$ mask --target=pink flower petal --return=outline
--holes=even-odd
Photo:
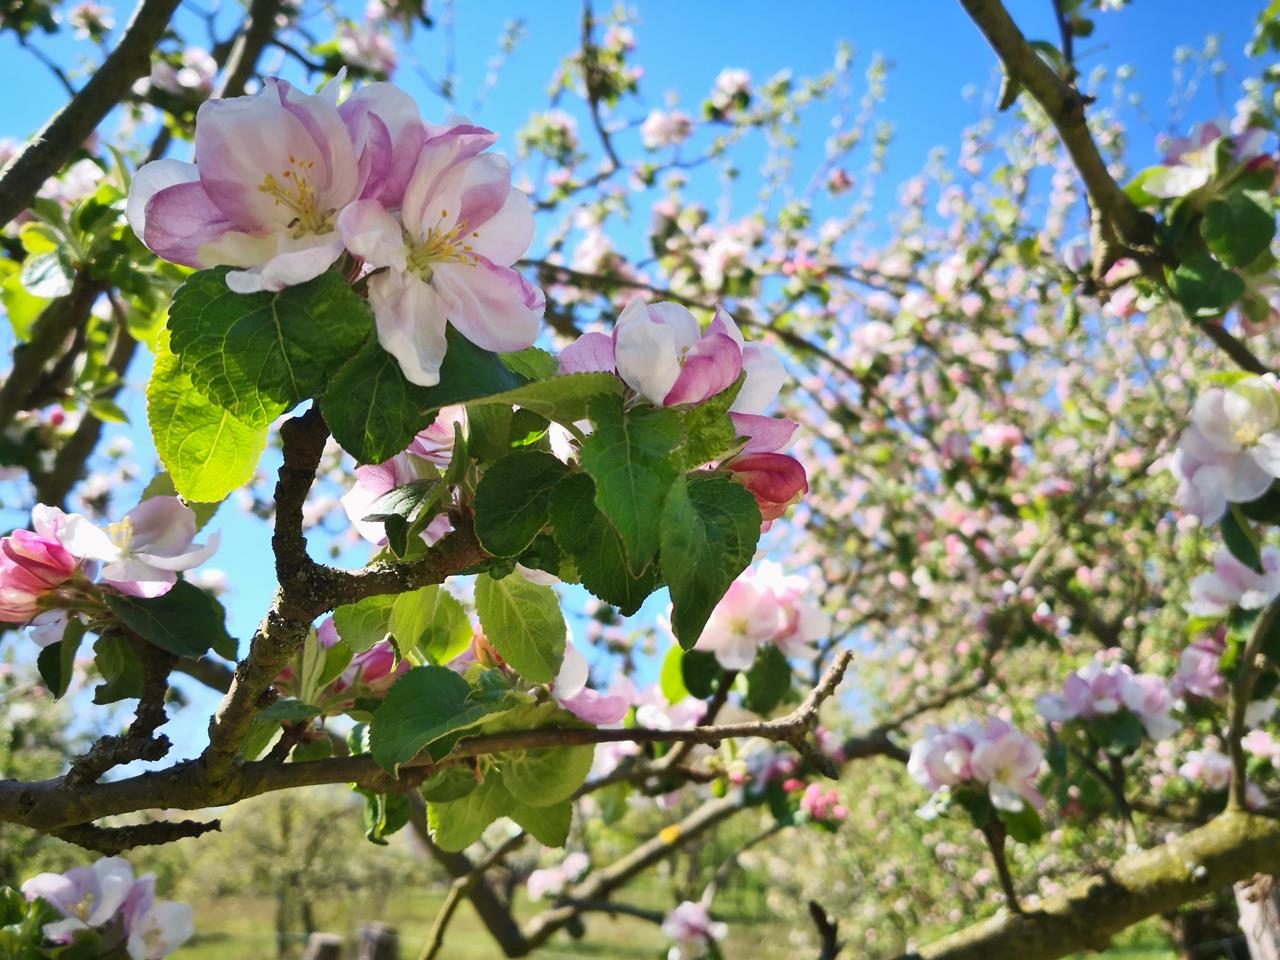
[[[562,374],[585,372],[616,372],[613,341],[609,335],[598,332],[590,332],[582,335],[559,354],[559,369]]]

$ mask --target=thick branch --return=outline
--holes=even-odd
[[[224,98],[243,95],[247,81],[254,75],[261,52],[271,42],[276,26],[276,17],[280,8],[279,0],[252,0],[249,9],[249,19],[233,45],[227,63],[227,71],[216,96]]]
[[[1122,858],[1108,870],[1078,882],[1059,895],[1048,899],[1039,909],[1018,914],[1003,912],[921,949],[911,960],[1052,960],[1082,951],[1104,949],[1112,935],[1146,918],[1160,914],[1258,872],[1273,870],[1280,855],[1280,820],[1231,809],[1207,825],[1163,845]]]
[[[464,875],[456,877],[444,902],[438,912],[419,960],[433,960],[443,948],[445,936],[448,926],[461,901],[482,878],[485,872],[497,864],[526,841],[527,836],[523,831],[511,837],[490,852]]]
[[[1086,185],[1092,203],[1104,216],[1118,238],[1130,247],[1146,246],[1152,241],[1154,224],[1124,193],[1111,175],[1087,126],[1082,96],[1044,61],[1026,39],[1000,0],[959,0],[966,11],[982,32],[1002,62],[1008,78],[1019,83],[1041,107],[1052,122]]]
[[[101,122],[126,96],[135,82],[149,72],[152,52],[164,34],[180,0],[142,0],[117,45],[82,89],[28,144],[9,164],[0,175],[0,226],[5,225],[28,207],[45,180],[56,174]]]
[[[197,837],[209,832],[221,830],[221,821],[171,821],[164,820],[120,827],[103,827],[84,825],[64,828],[54,832],[56,837],[110,857],[139,846],[167,844],[181,839]]]

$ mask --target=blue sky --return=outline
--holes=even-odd
[[[854,97],[862,95],[861,74],[874,51],[891,63],[887,98],[879,114],[896,127],[878,209],[887,210],[901,181],[919,171],[933,147],[957,148],[962,129],[982,116],[981,102],[961,96],[966,85],[990,92],[996,75],[994,56],[955,0],[845,0],[784,4],[771,0],[690,3],[686,0],[643,0],[635,5],[636,60],[645,67],[640,99],[619,109],[620,119],[639,119],[674,90],[682,107],[694,114],[721,67],[745,67],[757,82],[786,67],[801,77],[830,67],[837,39],[846,38],[856,49]],[[1095,36],[1077,43],[1080,70],[1130,63],[1136,70],[1130,87],[1142,94],[1150,120],[1131,117],[1132,169],[1154,158],[1153,139],[1168,116],[1173,50],[1180,45],[1199,50],[1207,33],[1220,34],[1229,72],[1220,85],[1204,85],[1189,121],[1230,114],[1244,67],[1243,49],[1260,4],[1251,0],[1135,0],[1130,9],[1098,16]],[[546,108],[548,83],[564,55],[576,48],[581,7],[567,0],[534,3],[488,0],[459,4],[456,26],[456,55],[460,85],[458,109],[502,134],[500,148],[514,153],[515,132],[533,112]],[[272,580],[265,529],[228,505],[213,522],[223,533],[223,549],[212,563],[230,572],[234,591],[229,599],[232,632],[247,639],[269,599]],[[0,109],[0,135],[21,139],[33,133],[64,100],[62,89],[8,34],[0,36],[0,88],[8,92]],[[443,53],[442,32],[419,30],[395,80],[418,98],[428,119],[442,120],[449,111],[416,74],[412,58],[439,76]],[[472,101],[506,21],[525,19],[526,35],[502,71],[499,84],[480,110],[471,114]],[[1008,6],[1031,38],[1056,39],[1050,0],[1012,0]],[[826,111],[820,108],[803,129],[806,139],[799,153],[801,179],[821,160]],[[212,700],[197,693],[197,706],[175,722],[178,741],[197,748]],[[91,46],[68,35],[51,39],[36,36],[34,43],[65,64],[94,54]],[[146,438],[141,397],[135,393],[126,405],[136,424],[124,432],[135,440],[144,471],[155,461]],[[204,25],[188,10],[180,20],[195,43],[204,40]],[[565,107],[580,116],[580,135],[589,149],[596,148],[584,113],[566,97]],[[739,215],[750,206],[752,181],[748,175],[735,191]],[[634,228],[620,227],[622,246],[635,242],[648,215],[641,209]],[[655,598],[641,617],[649,617],[666,602]],[[229,23],[238,6],[230,4],[219,20]],[[127,21],[127,8],[116,4],[118,25]],[[358,17],[361,7],[344,0],[343,9]],[[636,133],[623,134],[622,145],[634,147]],[[122,512],[134,501],[122,499],[117,508]]]

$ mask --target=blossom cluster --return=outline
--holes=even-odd
[[[340,77],[316,94],[305,94],[283,80],[268,79],[255,95],[206,101],[197,112],[194,164],[165,158],[142,166],[134,179],[125,214],[135,233],[155,254],[172,262],[198,268],[231,266],[226,283],[235,292],[277,291],[316,278],[347,252],[368,272],[368,292],[380,344],[396,358],[406,379],[425,387],[438,383],[448,323],[480,348],[512,352],[532,345],[545,307],[544,295],[511,267],[533,240],[533,216],[527,197],[512,187],[509,161],[486,150],[498,139],[494,133],[468,123],[437,127],[424,122],[411,96],[389,83],[370,83],[338,103]]]
[[[188,904],[155,900],[155,875],[150,873],[136,878],[130,864],[120,856],[99,859],[93,866],[72,868],[64,874],[42,873],[25,882],[21,890],[28,901],[44,900],[64,918],[44,925],[43,933],[46,940],[57,945],[68,945],[88,931],[97,932],[103,947],[102,955],[117,955],[111,951],[123,945],[130,960],[161,960],[182,946],[194,933],[192,908]]]
[[[301,650],[295,657],[295,662],[285,666],[276,677],[273,685],[283,695],[301,699],[328,712],[340,712],[350,709],[361,699],[377,699],[384,696],[397,679],[410,669],[410,662],[401,658],[391,640],[383,639],[354,655],[340,674],[319,691],[305,691],[298,688],[302,678],[301,662],[307,655]],[[320,651],[328,652],[342,642],[333,617],[327,617],[316,630],[315,641]]]
[[[587,854],[578,851],[567,854],[560,863],[552,867],[536,869],[529,874],[526,886],[530,900],[537,901],[547,897],[556,897],[571,883],[580,878],[591,865]]]
[[[708,906],[703,902],[683,901],[666,916],[661,927],[663,933],[674,942],[667,955],[667,960],[696,960],[707,955],[715,943],[724,939],[728,933],[727,923],[711,920]]]
[[[1210,388],[1198,397],[1191,412],[1190,422],[1181,435],[1169,467],[1178,481],[1177,502],[1181,508],[1208,523],[1216,523],[1225,513],[1229,503],[1246,503],[1262,497],[1280,474],[1280,396],[1275,375],[1245,377],[1229,385]]]
[[[1085,666],[1071,674],[1065,682],[1061,693],[1042,694],[1036,701],[1037,710],[1044,719],[1054,723],[1062,723],[1077,719],[1090,720],[1113,715],[1125,710],[1136,716],[1152,740],[1160,740],[1170,736],[1179,729],[1180,723],[1169,715],[1175,699],[1168,683],[1158,675],[1138,673],[1118,659],[1119,651],[1112,650],[1099,653]]]
[[[817,654],[812,643],[827,636],[831,625],[830,618],[815,601],[812,586],[804,576],[784,574],[777,563],[765,561],[748,570],[734,582],[714,609],[696,645],[696,649],[714,654],[725,670],[745,670],[751,666],[760,647],[772,643],[787,657],[811,658]]]
[[[1252,169],[1261,164],[1271,162],[1262,152],[1269,131],[1259,127],[1244,128],[1235,134],[1225,132],[1215,122],[1196,125],[1188,137],[1159,137],[1157,145],[1162,155],[1162,163],[1142,180],[1142,188],[1147,194],[1162,199],[1172,199],[1185,196],[1208,185],[1220,172],[1226,174],[1244,167]],[[1219,170],[1219,151],[1224,146],[1229,148],[1229,162],[1225,171]]]
[[[941,793],[969,786],[985,788],[994,807],[1001,810],[1018,811],[1028,802],[1038,809],[1044,808],[1044,799],[1036,788],[1043,757],[1040,747],[1026,735],[999,718],[992,718],[986,722],[969,721],[944,727],[930,726],[924,738],[913,745],[908,762],[908,773],[920,784],[934,793],[934,800]],[[932,804],[924,812],[931,812]]]
[[[125,595],[149,599],[163,595],[175,585],[178,573],[198,566],[216,551],[220,536],[215,532],[205,544],[196,544],[197,522],[194,512],[174,496],[150,497],[103,530],[80,514],[68,514],[57,508],[38,504],[32,512],[33,530],[19,530],[0,540],[0,622],[33,625],[33,639],[43,647],[60,639],[68,616],[59,607],[72,601],[79,589],[96,577],[103,585]]]
[[[798,425],[794,421],[765,415],[788,375],[776,353],[760,343],[747,343],[733,318],[721,307],[705,332],[690,311],[679,303],[648,303],[634,298],[621,313],[611,334],[588,332],[560,353],[560,372],[607,372],[617,374],[636,395],[659,407],[703,403],[729,389],[742,378],[741,386],[728,411],[739,436],[747,439],[741,451],[718,465],[731,470],[754,495],[766,523],[776,519],[809,487],[801,463],[784,453]]]

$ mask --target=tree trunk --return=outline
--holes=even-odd
[[[375,923],[362,927],[359,934],[359,946],[356,960],[399,960],[398,938],[395,928],[382,924]]]
[[[1237,883],[1234,890],[1240,917],[1240,928],[1246,939],[1251,960],[1280,960],[1280,886],[1275,877],[1259,873],[1251,879]]]

